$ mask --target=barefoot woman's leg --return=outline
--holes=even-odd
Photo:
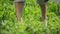
[[[22,10],[24,6],[24,0],[15,0],[15,4],[16,10],[17,20],[20,21],[21,21],[22,14]]]
[[[42,16],[42,20],[43,22],[46,18],[46,14],[47,8],[47,4],[43,4],[43,6],[41,3],[40,8],[41,6]]]
[[[42,20],[43,22],[46,18],[46,12],[47,8],[48,0],[37,0],[37,1],[41,8],[42,14]]]

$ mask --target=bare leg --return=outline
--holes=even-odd
[[[43,22],[46,18],[46,16],[47,4],[40,4],[41,9],[42,13],[42,20]]]
[[[16,12],[18,22],[21,21],[22,14],[22,10],[24,5],[24,2],[15,2]]]

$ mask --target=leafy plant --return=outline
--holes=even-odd
[[[47,27],[45,23],[40,21],[40,17],[41,17],[41,11],[39,5],[37,4],[36,0],[26,0],[26,3],[24,9],[23,9],[23,13],[22,13],[22,21],[18,23],[17,23],[17,20],[16,20],[16,11],[15,11],[14,1],[13,0],[0,0],[0,34],[60,34],[60,21],[59,20],[60,20],[60,15],[59,14],[60,14],[60,10],[59,9],[60,9],[60,5],[59,5],[59,9],[58,9],[58,6],[57,3],[53,2],[53,0],[49,1],[49,4],[48,4],[48,9],[47,9],[47,22],[48,22]],[[58,10],[59,10],[59,11]]]

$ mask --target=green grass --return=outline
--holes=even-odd
[[[48,4],[48,9],[47,9],[47,21],[48,21],[48,26],[46,28],[45,23],[44,23],[40,21],[40,17],[41,17],[41,9],[39,8],[39,5],[37,4],[36,0],[26,0],[26,3],[24,9],[23,9],[23,13],[22,13],[22,21],[20,23],[17,23],[17,21],[16,21],[16,11],[15,11],[15,6],[13,0],[6,0],[4,1],[4,0],[2,0],[0,1],[0,34],[60,34],[60,10],[59,9],[60,9],[60,5],[59,5],[59,9],[58,9],[57,3],[53,2],[53,1],[49,1],[49,4]],[[58,10],[59,10],[59,11]]]

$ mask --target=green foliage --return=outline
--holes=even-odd
[[[54,0],[50,1],[49,2],[47,12],[47,16],[48,26],[45,25],[45,23],[40,21],[41,13],[41,11],[38,4],[37,4],[36,0],[26,0],[26,3],[24,9],[23,8],[22,21],[19,23],[17,23],[16,16],[15,8],[14,1],[12,0],[7,0],[3,1],[5,0],[0,0],[0,34],[60,34],[60,20],[59,22],[60,18],[60,5],[59,5],[56,3],[52,1]],[[59,7],[58,8],[58,6],[59,6]]]

